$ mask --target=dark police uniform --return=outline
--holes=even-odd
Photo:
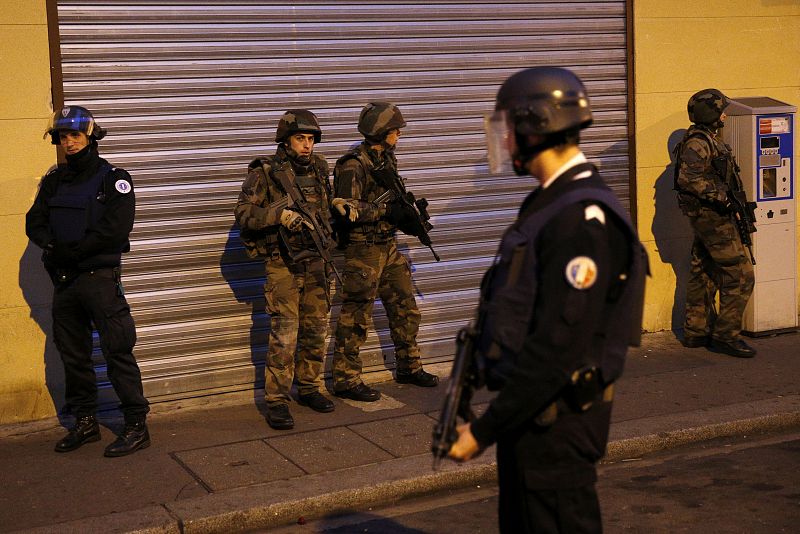
[[[545,188],[537,188],[523,203],[517,221],[505,235],[501,250],[524,224],[567,195],[595,190],[607,201],[588,200],[572,202],[560,208],[530,238],[507,251],[506,259],[533,253],[527,260],[500,267],[501,284],[484,279],[483,300],[490,303],[481,340],[483,353],[492,353],[485,339],[518,340],[519,350],[508,350],[505,371],[498,366],[499,392],[484,415],[471,424],[471,431],[482,448],[496,442],[500,491],[499,519],[501,532],[600,532],[602,528],[595,487],[596,475],[595,464],[605,452],[610,422],[612,389],[608,386],[620,375],[628,340],[609,344],[612,338],[624,338],[631,329],[621,332],[618,325],[632,322],[616,314],[623,298],[639,298],[625,288],[625,282],[634,267],[642,271],[642,255],[632,262],[640,247],[626,216],[592,165],[582,163],[565,171]],[[580,392],[569,386],[574,371],[591,367],[599,369]],[[492,296],[503,293],[510,296],[511,307],[520,306],[517,315],[493,307]],[[588,391],[591,405],[585,412],[574,402]],[[533,285],[533,304],[523,298],[514,303],[514,296],[530,294]],[[525,272],[534,264],[534,274]]]
[[[97,329],[110,380],[119,398],[126,423],[143,423],[150,407],[143,393],[140,370],[132,353],[136,338],[135,325],[120,282],[121,253],[129,251],[129,236],[134,222],[135,202],[131,178],[126,171],[113,167],[98,155],[95,143],[91,143],[79,153],[67,157],[67,164],[59,166],[44,177],[37,196],[26,217],[26,232],[31,241],[43,249],[43,261],[54,282],[54,292],[52,309],[54,338],[65,368],[66,400],[76,418],[94,415],[97,408],[97,384],[92,359],[92,326]]]

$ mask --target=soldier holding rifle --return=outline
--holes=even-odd
[[[331,255],[334,244],[330,220],[331,206],[345,214],[345,202],[341,199],[331,199],[328,164],[324,158],[313,151],[322,134],[317,118],[311,111],[301,109],[288,111],[280,118],[275,139],[278,145],[275,155],[258,158],[251,162],[235,209],[235,213],[249,257],[264,257],[266,272],[265,297],[271,323],[269,345],[265,368],[265,388],[268,424],[274,429],[291,429],[295,424],[289,410],[289,393],[294,377],[298,382],[299,402],[319,412],[334,411],[334,403],[320,393],[320,374],[324,357],[328,315],[330,310],[329,279],[334,270]]]
[[[689,280],[687,286],[683,345],[690,348],[708,347],[713,351],[737,357],[751,358],[757,352],[741,339],[742,317],[754,286],[754,278],[752,249],[748,258],[745,249],[751,246],[750,234],[754,231],[753,203],[747,201],[738,172],[738,168],[730,147],[720,139],[719,129],[723,127],[726,118],[725,109],[729,103],[728,98],[717,89],[704,89],[693,95],[688,102],[689,119],[693,122],[676,148],[675,183],[680,208],[688,218],[694,233]],[[719,312],[715,308],[715,296],[719,291]]]

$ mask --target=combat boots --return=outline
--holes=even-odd
[[[80,447],[86,443],[100,441],[100,429],[95,417],[92,415],[78,417],[75,424],[69,431],[68,434],[57,443],[54,450],[57,452],[67,452],[72,451]]]
[[[420,369],[412,373],[408,371],[397,371],[396,378],[396,382],[402,384],[410,384],[422,387],[434,387],[438,385],[439,381],[438,376],[428,373],[420,368]]]
[[[751,358],[755,356],[756,350],[751,347],[741,339],[736,339],[729,342],[713,339],[711,341],[710,348],[713,352],[717,352],[740,358]]]
[[[288,405],[283,403],[267,407],[267,415],[266,417],[268,425],[272,428],[278,430],[288,430],[294,428],[294,420],[290,413]]]
[[[145,421],[133,423],[126,422],[123,431],[113,443],[106,447],[104,455],[107,457],[118,457],[128,455],[138,450],[149,447],[151,443],[149,434]]]

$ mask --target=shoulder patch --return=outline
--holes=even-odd
[[[114,186],[117,191],[122,194],[127,194],[132,191],[132,187],[131,183],[127,180],[123,179],[119,179],[115,182]]]
[[[597,219],[601,224],[605,225],[605,214],[603,210],[597,204],[591,204],[593,205],[586,206],[584,212],[584,217],[587,222],[593,219]]]
[[[595,262],[589,256],[577,256],[568,262],[565,271],[566,278],[569,284],[576,289],[582,290],[587,289],[593,286],[597,278],[597,267]]]

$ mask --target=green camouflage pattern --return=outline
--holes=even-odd
[[[333,371],[334,389],[340,391],[358,385],[362,369],[362,362],[358,352],[365,340],[376,296],[380,297],[387,314],[398,370],[414,372],[421,368],[420,355],[416,340],[421,319],[414,295],[410,267],[407,260],[398,250],[394,238],[385,243],[370,245],[354,242],[345,248],[345,265],[343,277],[343,300],[335,334],[335,345],[333,359]]]
[[[235,216],[240,228],[240,237],[250,258],[268,256],[277,247],[281,213],[287,205],[279,203],[287,197],[278,181],[272,174],[277,167],[284,168],[295,178],[295,166],[288,164],[284,148],[279,148],[275,157],[267,156],[255,159],[248,167],[248,174],[243,183],[234,211]],[[322,216],[330,220],[330,213],[331,188],[329,180],[329,167],[325,158],[314,153],[308,166],[297,167],[308,173],[298,179],[302,182],[301,189],[309,202],[314,203],[322,212]],[[309,240],[297,232],[296,240],[302,243]]]
[[[733,157],[728,147],[714,132],[702,127],[691,126],[675,149],[677,156],[677,170],[676,187],[679,192],[678,198],[681,209],[688,216],[694,216],[699,213],[700,201],[705,201],[722,206],[727,202],[727,191],[731,189],[731,184],[726,183],[725,177],[719,175],[712,166],[712,160],[718,156],[729,158]]]
[[[709,88],[699,91],[690,97],[687,106],[689,120],[695,123],[717,127],[721,126],[719,120],[724,110],[730,102],[728,98],[720,91],[716,89]]]
[[[358,126],[358,131],[367,139],[376,143],[380,142],[389,131],[405,127],[406,123],[398,107],[393,104],[386,102],[373,102],[366,105],[362,110],[359,117]]]
[[[370,172],[377,165],[383,165],[396,169],[396,159],[394,155],[385,151],[378,152],[370,149],[366,143],[362,143],[353,150],[338,160],[334,170],[334,181],[335,197],[346,199],[358,207],[358,219],[350,226],[349,241],[364,242],[377,239],[385,239],[394,234],[397,226],[382,218],[385,214],[385,208],[375,205],[374,200],[386,191],[386,188],[376,181]]]
[[[314,134],[315,143],[320,143],[322,132],[317,118],[311,111],[302,109],[286,111],[279,121],[276,132],[275,142],[279,143],[284,141],[291,135],[298,132]]]
[[[265,287],[266,307],[270,317],[269,345],[265,365],[265,394],[267,405],[287,404],[293,380],[297,379],[299,395],[305,395],[318,391],[321,383],[320,377],[325,351],[327,328],[330,309],[329,282],[323,259],[315,259],[288,266],[283,257],[276,255],[265,260],[266,280]]]
[[[737,230],[729,214],[722,215],[711,209],[702,207],[697,216],[688,217],[695,235],[692,249],[689,279],[687,284],[685,330],[686,337],[707,335],[721,341],[730,342],[738,338],[741,330],[743,313],[754,288],[754,269],[746,255]],[[715,295],[719,291],[719,313],[715,309]]]

